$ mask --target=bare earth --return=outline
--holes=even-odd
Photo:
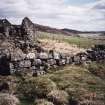
[[[48,51],[53,49],[54,50],[57,52],[63,53],[66,54],[74,55],[80,52],[85,52],[85,49],[81,48],[79,48],[75,45],[71,45],[68,43],[64,42],[60,42],[57,40],[44,39],[40,39],[41,45],[45,50],[49,50]]]

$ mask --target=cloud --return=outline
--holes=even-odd
[[[105,0],[98,0],[95,2],[79,6],[74,6],[70,4],[67,4],[66,0],[1,0],[0,3],[0,17],[2,18],[6,18],[6,17],[12,22],[16,24],[20,24],[22,18],[26,16],[27,16],[32,19],[33,22],[45,25],[47,25],[59,28],[69,28],[81,30],[105,30],[105,7]]]

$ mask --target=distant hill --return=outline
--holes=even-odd
[[[13,33],[18,34],[19,31],[20,33],[19,34],[23,33],[23,28],[28,29],[27,31],[31,30],[31,31],[27,33],[31,33],[30,32],[32,33],[32,30],[34,34],[36,30],[37,31],[46,32],[48,33],[59,34],[70,35],[71,37],[72,33],[70,32],[64,31],[64,30],[51,27],[38,24],[34,23],[27,17],[26,17],[21,21],[23,22],[19,25],[15,25],[11,23],[6,19],[0,19],[0,31],[1,29],[0,33],[6,32],[7,34],[7,30],[8,32],[8,34],[12,32],[12,34],[15,34]],[[14,32],[17,31],[17,33]],[[9,36],[11,36],[10,34]],[[8,27],[8,30],[7,29]]]
[[[81,31],[70,29],[65,28],[63,29],[62,30],[62,31],[70,33],[72,33],[76,34],[81,33]]]
[[[94,33],[92,34],[101,33],[105,34],[105,31],[81,31],[70,29],[65,28],[61,30],[64,30],[62,31],[69,32],[77,34],[83,34],[81,33],[85,34],[84,33],[90,34],[89,33],[91,34]]]
[[[70,35],[71,37],[72,33],[71,32],[65,31],[61,29],[54,28],[47,26],[36,24],[34,24],[37,31],[46,32],[56,34],[61,34]]]

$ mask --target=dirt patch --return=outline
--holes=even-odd
[[[53,49],[54,50],[57,52],[68,54],[73,54],[74,55],[80,52],[85,52],[85,49],[81,48],[79,48],[75,45],[71,45],[67,43],[63,42],[60,42],[57,40],[43,39],[41,39],[40,42],[41,42],[41,46],[46,50],[48,50],[48,51]]]

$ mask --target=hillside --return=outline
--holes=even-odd
[[[22,20],[22,24],[18,25],[14,25],[11,23],[6,19],[1,19],[0,22],[0,31],[2,34],[3,28],[4,27],[8,27],[11,32],[16,29],[18,34],[19,30],[22,34],[21,30],[23,30],[22,27],[26,21],[28,25],[29,24],[31,25],[28,27],[33,28],[33,30],[44,32],[46,32],[56,34],[61,34],[68,35],[72,35],[72,33],[64,31],[60,29],[53,28],[48,26],[41,25],[34,23],[27,17],[26,17]],[[15,32],[14,34],[16,34]]]
[[[13,25],[7,19],[0,20],[0,105],[105,105],[105,42],[104,37],[86,37],[78,36],[79,31],[71,30],[61,30],[41,25],[34,24],[29,18],[25,17],[20,25]]]
[[[72,32],[68,32],[61,29],[58,29],[47,26],[40,25],[38,24],[34,24],[37,31],[45,32],[55,34],[61,34],[70,35],[70,36],[74,34]]]
[[[56,69],[54,69],[48,73],[48,74],[37,77],[23,76],[22,77],[18,76],[14,77],[16,76],[2,77],[0,77],[1,83],[10,82],[12,81],[12,84],[8,85],[11,87],[9,91],[13,93],[16,93],[17,97],[21,100],[21,105],[40,105],[41,102],[41,105],[65,105],[79,105],[77,104],[84,105],[82,104],[87,105],[87,101],[89,105],[105,105],[105,84],[104,80],[105,78],[100,78],[103,76],[98,76],[92,72],[89,71],[90,67],[90,65],[84,66],[76,66],[70,65],[72,66],[67,66],[62,68]],[[101,67],[105,68],[105,66],[100,64],[100,66],[99,67],[96,63],[97,70],[98,69]],[[103,73],[105,73],[105,69],[102,70],[104,70]],[[96,69],[94,68],[94,66],[92,70]],[[68,103],[70,104],[67,104]]]
[[[64,34],[54,34],[45,32],[41,32],[40,31],[36,32],[37,35],[39,40],[42,39],[55,41],[67,43],[71,46],[75,45],[74,46],[76,45],[78,48],[85,48],[86,49],[91,47],[95,45],[96,44],[105,44],[105,39],[104,41],[105,37],[103,36],[97,36],[99,37],[94,36],[90,37],[87,35],[88,36],[80,34],[79,33],[80,37],[76,36],[67,36]]]

